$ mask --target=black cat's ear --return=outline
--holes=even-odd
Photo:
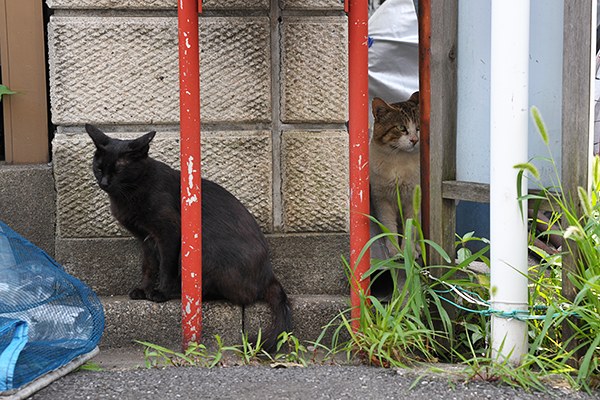
[[[91,138],[97,148],[102,148],[106,146],[110,141],[112,139],[99,129],[91,124],[85,124],[85,128],[88,134]]]
[[[408,100],[409,101],[413,102],[417,104],[419,103],[419,91],[417,91],[412,94]]]
[[[148,153],[149,149],[149,145],[156,133],[154,130],[144,135],[129,142],[128,146],[132,154],[133,153],[139,157],[145,157]]]
[[[372,113],[375,120],[376,121],[378,121],[386,115],[392,108],[390,105],[380,98],[379,97],[375,97],[372,102]]]

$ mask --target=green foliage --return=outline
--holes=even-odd
[[[368,217],[380,227],[382,233],[370,239],[359,254],[357,264],[376,241],[390,239],[399,253],[389,259],[373,261],[365,276],[375,281],[388,273],[394,283],[391,298],[385,301],[367,293],[360,293],[360,317],[357,331],[353,330],[348,310],[338,315],[325,329],[317,342],[317,347],[328,349],[331,354],[345,353],[348,359],[359,357],[369,363],[387,367],[406,367],[422,361],[444,360],[464,363],[468,378],[496,381],[533,390],[545,390],[550,379],[559,379],[573,387],[589,390],[599,381],[600,368],[600,160],[596,157],[592,167],[592,189],[578,188],[576,204],[563,194],[555,162],[551,154],[548,158],[537,158],[537,161],[549,162],[555,173],[551,186],[541,186],[539,172],[532,162],[516,165],[519,202],[533,204],[535,216],[542,201],[553,207],[546,229],[539,234],[532,228],[531,251],[542,259],[540,263],[530,268],[528,276],[530,292],[530,315],[523,316],[529,326],[529,350],[519,366],[492,357],[487,341],[489,335],[491,310],[488,301],[490,290],[489,275],[471,272],[466,266],[479,259],[489,266],[489,261],[485,256],[490,243],[469,233],[457,239],[456,260],[451,260],[439,245],[424,239],[417,219],[407,219],[403,224],[403,234],[394,234],[373,217]],[[569,301],[562,294],[562,260],[567,254],[577,260],[577,271],[567,277],[577,289],[577,296]],[[533,245],[535,238],[544,239],[558,235],[566,240],[561,252],[549,254]],[[547,130],[537,109],[533,109],[532,114],[543,141],[548,146]],[[445,261],[446,265],[430,265],[425,255],[425,246]],[[541,190],[535,194],[523,193],[525,178],[539,183]],[[482,241],[485,248],[474,253],[469,249],[469,242]],[[353,267],[342,258],[349,279],[353,281]],[[417,216],[420,191],[416,191],[412,205]],[[565,337],[562,330],[566,324],[576,333],[571,337]],[[327,331],[331,333],[332,341],[329,347],[322,343]],[[422,263],[415,261],[417,254],[424,254]],[[578,353],[577,366],[573,367],[573,359]],[[397,277],[401,275],[406,276],[404,284]]]
[[[305,345],[296,337],[292,333],[282,332],[278,338],[275,356],[268,353],[262,348],[261,333],[259,329],[256,345],[249,340],[247,334],[242,334],[242,341],[239,345],[226,346],[219,335],[215,335],[216,348],[209,350],[204,344],[191,343],[185,351],[180,352],[152,343],[141,341],[135,341],[144,347],[145,367],[150,368],[176,366],[190,366],[211,368],[224,365],[226,361],[236,364],[249,365],[253,364],[270,363],[278,367],[297,366],[308,366],[308,351]]]
[[[532,286],[531,299],[539,305],[546,307],[546,318],[529,323],[530,335],[533,339],[528,357],[545,360],[543,367],[537,364],[540,370],[561,373],[566,376],[576,375],[572,382],[573,386],[589,389],[600,373],[600,160],[594,156],[592,168],[591,185],[590,189],[579,187],[577,191],[577,203],[564,191],[558,177],[557,168],[548,145],[547,131],[537,109],[533,108],[532,114],[541,137],[548,148],[549,157],[544,160],[550,163],[556,176],[554,183],[548,187],[544,187],[536,175],[533,180],[541,189],[539,197],[548,203],[552,211],[550,226],[557,224],[561,228],[544,232],[539,236],[557,235],[562,236],[564,241],[561,254],[548,254],[536,248],[531,249],[541,257],[541,262],[530,271]],[[578,292],[574,299],[566,299],[562,293],[562,259],[568,257],[576,261],[576,270],[567,276]],[[564,337],[562,327],[567,323],[575,333],[573,337]],[[568,363],[577,354],[584,354],[577,360],[579,369],[575,370]],[[517,166],[521,174],[527,166]],[[532,198],[519,193],[521,199]],[[568,352],[569,344],[576,347]]]
[[[308,365],[308,356],[309,352],[306,346],[296,337],[292,334],[287,332],[282,332],[279,337],[276,349],[276,355],[272,358],[272,362],[276,362],[278,366],[297,365],[305,367]]]
[[[89,361],[88,361],[77,368],[76,371],[91,371],[96,372],[103,371],[102,367],[96,363]]]
[[[178,352],[156,344],[142,341],[135,341],[145,347],[144,352],[145,364],[147,368],[171,366],[198,366],[211,368],[221,364],[226,351],[237,351],[237,347],[233,346],[224,346],[222,340],[219,335],[215,335],[215,339],[217,343],[217,349],[213,352],[209,352],[204,344],[191,343],[184,352]]]
[[[364,256],[369,247],[379,240],[392,239],[398,251],[396,255],[388,259],[373,261],[371,267],[362,278],[370,278],[372,283],[384,276],[390,276],[393,288],[390,299],[384,301],[368,293],[360,292],[360,318],[357,331],[352,330],[352,321],[348,316],[349,310],[344,311],[328,324],[317,341],[317,345],[327,349],[322,340],[329,332],[333,338],[329,348],[332,353],[345,353],[348,359],[359,357],[369,363],[387,367],[406,367],[422,361],[436,361],[439,354],[448,352],[447,347],[453,340],[453,323],[437,291],[440,283],[432,280],[432,271],[442,266],[423,267],[418,260],[418,254],[422,254],[426,266],[425,244],[427,244],[447,262],[451,262],[450,258],[439,245],[424,239],[418,219],[407,219],[403,225],[404,235],[393,233],[374,218],[368,217],[381,228],[382,233],[371,238],[359,254],[357,262]],[[418,205],[420,201],[420,190],[416,189],[413,201],[414,214],[418,216]],[[341,258],[350,280],[354,270],[345,258]],[[450,277],[453,268],[444,267]],[[472,259],[466,255],[465,259]]]
[[[16,93],[4,85],[1,85],[0,83],[0,101],[2,100],[2,96],[5,95],[11,95]]]

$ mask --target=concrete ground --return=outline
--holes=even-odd
[[[35,400],[77,399],[117,399],[122,400],[161,399],[393,399],[408,398],[417,400],[450,399],[537,399],[567,397],[571,399],[599,399],[598,394],[593,395],[561,389],[550,389],[545,393],[530,392],[501,385],[478,381],[465,384],[446,374],[419,374],[413,371],[393,370],[362,366],[323,366],[304,368],[271,369],[267,365],[208,369],[200,368],[183,368],[117,370],[101,372],[75,372],[59,380],[31,397]]]
[[[267,364],[258,366],[237,366],[212,368],[180,367],[156,368],[149,369],[142,367],[144,361],[142,349],[121,349],[102,352],[92,361],[102,367],[102,371],[78,371],[61,378],[32,396],[33,400],[78,399],[117,399],[121,400],[160,399],[388,399],[410,398],[415,400],[456,399],[546,399],[567,397],[571,400],[600,399],[600,391],[591,395],[583,392],[574,392],[558,381],[549,384],[547,392],[530,392],[505,385],[480,381],[466,382],[458,366],[447,366],[422,367],[410,370],[396,369],[386,369],[361,365],[324,365],[305,367],[273,368]]]

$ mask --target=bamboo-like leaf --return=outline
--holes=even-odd
[[[596,191],[600,189],[600,158],[597,154],[593,157],[592,168],[592,179],[593,185],[592,190]]]
[[[452,262],[449,256],[445,250],[438,244],[428,239],[425,239],[424,242],[426,243],[434,249],[435,249],[438,254],[448,263]]]
[[[594,355],[597,351],[597,349],[600,344],[600,335],[598,335],[593,342],[589,347],[581,363],[578,378],[580,381],[584,379],[585,374],[590,372],[593,369],[590,369],[590,364]]]
[[[414,188],[412,203],[413,211],[413,215],[417,216],[418,215],[421,208],[421,197],[422,197],[420,185],[416,185],[415,190]]]

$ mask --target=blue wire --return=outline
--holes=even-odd
[[[528,320],[543,320],[548,317],[545,315],[530,315],[528,311],[524,310],[502,311],[489,308],[486,310],[474,310],[460,305],[440,295],[441,299],[461,310],[485,316],[489,316],[494,315],[498,317],[509,319],[515,319],[523,321]],[[568,316],[581,317],[575,312],[559,312],[552,314],[552,319],[554,319],[564,315]],[[536,305],[530,308],[533,309],[547,309],[547,306],[541,305]],[[448,293],[448,291],[441,291],[435,290],[435,292],[442,293]]]

